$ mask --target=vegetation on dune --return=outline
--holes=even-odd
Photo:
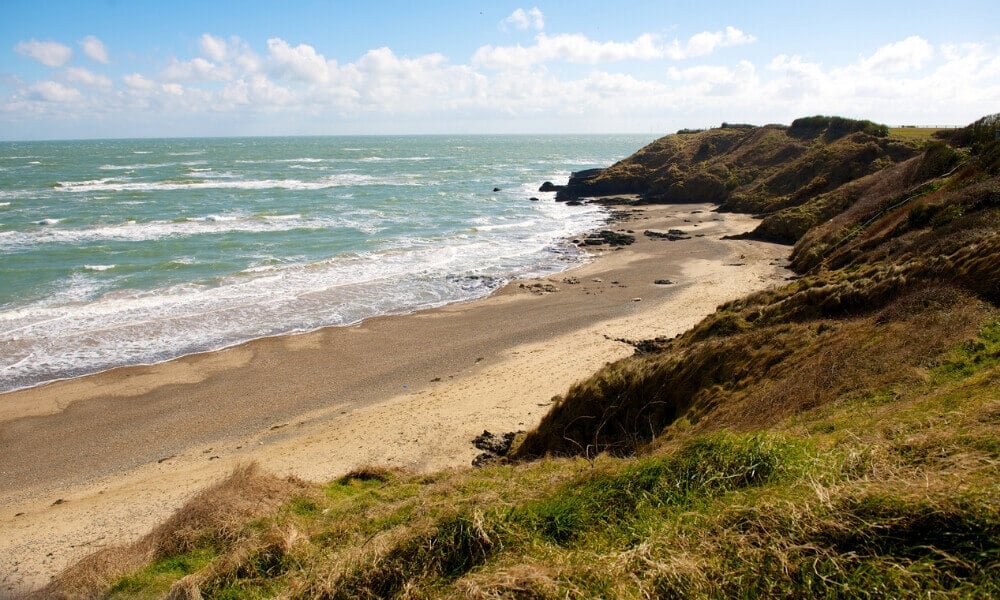
[[[820,117],[798,120],[791,128],[739,126],[668,136],[613,167],[627,186],[669,168],[702,169],[686,157],[703,151],[702,163],[743,153],[768,152],[755,176],[741,170],[724,203],[741,190],[776,190],[759,202],[775,215],[795,210],[824,217],[796,234],[792,258],[800,277],[784,286],[729,302],[682,336],[645,342],[642,354],[614,363],[568,390],[536,429],[517,442],[509,463],[421,477],[377,468],[361,469],[325,486],[279,479],[246,468],[196,498],[150,535],[129,547],[104,550],[62,574],[41,597],[174,598],[470,598],[993,597],[1000,595],[1000,175],[995,116],[933,141],[901,146],[872,122]],[[840,184],[802,193],[817,177],[845,173]],[[834,165],[874,155],[879,168]],[[796,188],[789,162],[805,170]],[[774,208],[793,197],[804,198],[799,205]]]

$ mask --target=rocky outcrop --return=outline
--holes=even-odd
[[[841,189],[872,174],[915,157],[921,152],[920,142],[887,136],[887,127],[869,122],[832,117],[809,117],[796,120],[792,127],[773,125],[759,127],[743,125],[670,135],[655,141],[624,160],[603,169],[590,169],[573,173],[567,184],[557,191],[556,200],[569,201],[618,195],[639,196],[633,203],[664,203],[713,202],[723,210],[775,216],[764,223],[751,237],[792,244],[814,225],[845,208],[844,201],[851,202],[850,194],[837,194]]]

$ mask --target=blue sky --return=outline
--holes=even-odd
[[[839,2],[821,6],[806,2],[719,2],[697,8],[690,2],[405,2],[149,2],[118,0],[75,2],[5,0],[0,7],[0,139],[59,139],[116,137],[421,133],[661,133],[728,122],[785,122],[809,114],[836,114],[896,124],[964,124],[1000,108],[1000,10],[993,1],[909,2]]]

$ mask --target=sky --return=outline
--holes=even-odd
[[[283,1],[3,0],[0,4],[0,140],[286,135],[503,133],[662,133],[729,123],[788,123],[800,116],[823,114],[869,119],[892,125],[963,125],[1000,110],[1000,4],[996,0],[788,2],[593,1],[551,2]]]

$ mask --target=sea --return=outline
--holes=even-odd
[[[369,317],[405,313],[486,296],[512,279],[553,274],[579,264],[586,259],[567,239],[605,223],[608,215],[598,205],[568,206],[537,190],[545,180],[563,184],[572,171],[608,165],[629,155],[653,138],[640,135],[546,136],[476,135],[99,140],[0,143],[0,393],[126,365],[150,364],[268,336],[355,324]]]

